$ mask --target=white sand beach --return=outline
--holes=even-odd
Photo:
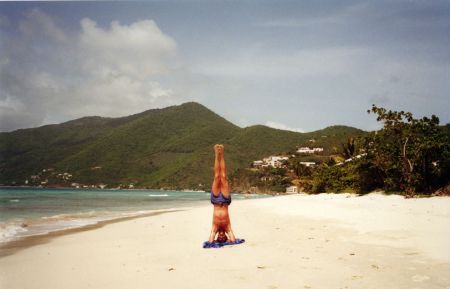
[[[376,194],[359,197],[347,194],[322,194],[313,196],[303,195],[293,195],[262,199],[234,201],[230,208],[231,221],[237,237],[247,239],[244,244],[217,249],[202,249],[202,242],[208,238],[212,216],[212,206],[208,204],[203,207],[140,218],[109,224],[99,228],[49,238],[45,242],[24,248],[0,258],[0,289],[121,288],[228,288],[359,288],[450,288],[450,198],[438,197],[423,199],[405,199],[399,196],[387,196]]]

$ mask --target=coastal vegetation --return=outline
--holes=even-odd
[[[358,138],[357,144],[353,141],[344,146],[343,155],[353,160],[340,166],[329,166],[323,165],[314,172],[312,192],[339,191],[347,189],[362,193],[378,189],[402,192],[409,196],[420,194],[430,194],[448,185],[450,177],[450,142],[448,130],[448,125],[444,127],[439,127],[439,120],[436,116],[416,118],[409,112],[388,110],[374,105],[368,112],[376,115],[378,121],[383,124],[382,129],[364,135]],[[355,151],[359,151],[359,157],[354,157]]]
[[[439,119],[435,116],[419,118],[414,118],[412,114],[408,112],[388,110],[374,105],[368,112],[376,115],[378,120],[384,126],[379,130],[348,138],[345,142],[341,143],[339,152],[334,150],[319,155],[315,154],[304,156],[297,154],[293,156],[282,166],[283,170],[275,170],[270,168],[250,169],[245,172],[239,171],[240,175],[235,176],[236,183],[242,185],[250,191],[257,187],[263,191],[270,190],[282,192],[287,183],[297,186],[303,191],[311,193],[336,192],[353,192],[361,194],[377,190],[400,193],[408,196],[438,194],[449,194],[450,164],[450,152],[449,125],[439,127]],[[315,166],[305,166],[305,161],[311,162]]]

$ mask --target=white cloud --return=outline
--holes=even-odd
[[[5,48],[0,57],[0,85],[3,89],[0,93],[0,131],[40,125],[53,122],[59,122],[88,115],[121,116],[139,112],[147,109],[166,106],[177,102],[177,88],[172,87],[176,81],[176,75],[182,73],[178,71],[177,54],[177,46],[175,40],[161,31],[153,20],[144,20],[125,25],[115,21],[105,28],[100,27],[92,20],[87,18],[80,20],[80,30],[74,34],[66,31],[58,26],[53,19],[38,9],[34,9],[21,20],[18,27],[20,32]]]
[[[305,132],[303,129],[299,128],[293,128],[281,123],[272,121],[268,121],[264,124],[267,126],[273,128],[282,130],[286,130],[296,132],[301,132],[301,133]]]
[[[79,50],[83,52],[85,69],[89,71],[93,70],[101,76],[118,75],[124,74],[140,79],[168,73],[169,69],[167,62],[171,57],[175,56],[176,50],[176,44],[173,39],[161,32],[153,20],[147,20],[136,22],[128,26],[122,25],[117,21],[112,22],[109,29],[103,29],[98,27],[95,22],[85,17],[81,22],[82,31],[80,37]]]

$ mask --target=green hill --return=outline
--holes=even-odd
[[[109,187],[133,183],[139,187],[193,188],[208,189],[212,181],[213,153],[213,144],[224,143],[226,150],[226,158],[230,173],[239,168],[248,167],[252,161],[272,154],[283,153],[292,153],[298,145],[311,144],[310,140],[314,140],[313,146],[322,146],[329,152],[335,147],[340,148],[340,144],[347,141],[347,137],[361,135],[363,131],[350,127],[336,126],[309,133],[299,133],[275,129],[260,125],[243,128],[238,127],[201,105],[193,102],[161,109],[154,109],[126,117],[118,118],[86,117],[56,125],[49,125],[0,134],[0,183],[7,185],[14,183],[18,185],[35,175],[34,184],[50,178],[49,183],[56,183],[68,185],[72,182],[87,184],[107,183]],[[70,179],[58,182],[58,175],[65,172],[73,175]],[[42,169],[53,169],[44,173]]]

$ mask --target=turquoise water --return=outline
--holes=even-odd
[[[132,190],[58,189],[36,188],[0,188],[0,242],[7,242],[22,237],[41,234],[64,229],[84,226],[102,221],[131,216],[137,216],[160,211],[169,211],[183,208],[209,204],[209,193],[201,192],[160,191],[156,190]],[[239,194],[233,194],[234,201],[250,197]],[[257,198],[265,196],[253,195]]]

